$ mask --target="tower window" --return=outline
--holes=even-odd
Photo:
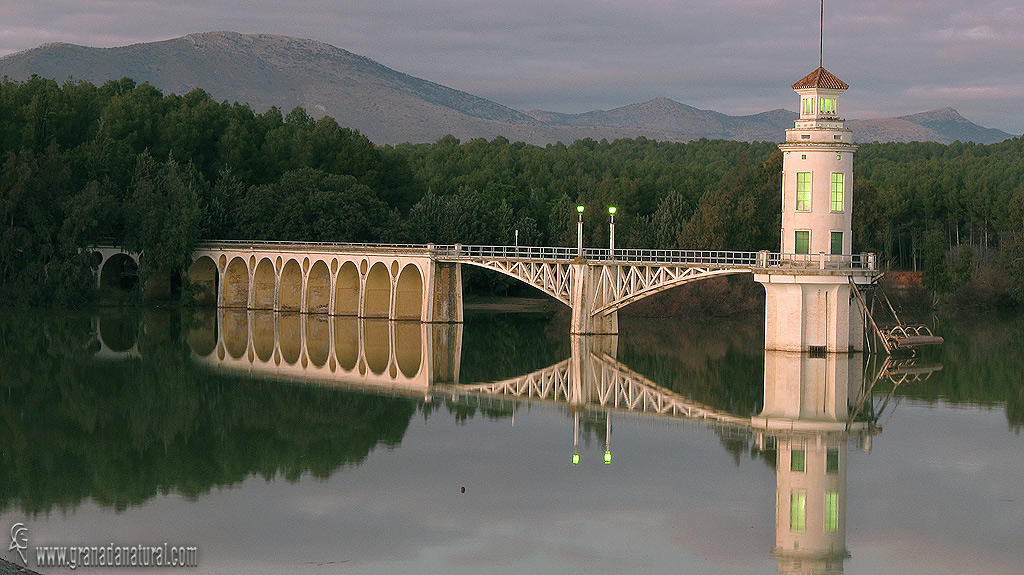
[[[790,527],[791,531],[797,531],[801,532],[805,530],[806,491],[803,489],[796,489],[791,492],[790,511]]]
[[[838,516],[839,512],[838,507],[838,493],[835,491],[827,491],[825,495],[825,532],[833,532],[837,531],[838,523]]]
[[[801,449],[802,450],[791,450],[791,471],[798,472],[805,472],[805,467],[806,451]]]
[[[807,159],[807,155],[806,154],[802,154],[801,156],[801,160],[805,160]]]
[[[801,137],[803,139],[810,139],[810,134],[802,134]]]
[[[813,114],[813,98],[802,98],[802,114]]]
[[[839,470],[839,451],[836,449],[828,449],[826,453],[826,472],[830,474],[836,474]]]
[[[811,172],[797,172],[796,207],[796,211],[809,211],[811,208]]]
[[[837,134],[838,135],[834,135],[834,139],[837,140],[841,140],[842,138],[842,136]],[[839,159],[838,155],[837,153],[837,159]]]
[[[810,240],[810,230],[800,230],[795,232],[795,254],[809,254]]]
[[[844,181],[845,183],[844,173],[832,173],[831,207],[831,211],[836,212],[840,212],[844,211]]]
[[[843,232],[839,231],[831,231],[831,255],[841,255],[843,252]]]
[[[820,113],[825,114],[831,114],[836,112],[836,98],[824,98],[824,97],[820,99]]]

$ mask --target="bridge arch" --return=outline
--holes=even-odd
[[[351,261],[345,261],[337,272],[335,291],[334,314],[338,315],[353,316],[359,316],[360,282],[360,275],[355,263]]]
[[[216,264],[212,258],[208,256],[201,256],[192,263],[189,269],[189,282],[198,289],[193,296],[196,303],[203,305],[216,305],[217,303],[219,280],[219,274]]]
[[[249,285],[249,274],[247,265],[244,259],[240,256],[236,256],[229,261],[224,272],[224,286],[223,305],[226,307],[248,307]]]
[[[620,286],[617,290],[603,277],[600,285],[602,290],[612,291],[611,296],[604,298],[607,303],[596,308],[594,314],[609,314],[638,301],[650,296],[685,284],[720,276],[744,273],[750,273],[750,270],[738,269],[713,269],[689,268],[672,277],[661,278],[652,282],[645,286],[638,286],[634,284],[631,289]],[[617,283],[628,283],[628,279],[624,282],[614,282]]]
[[[139,287],[138,264],[134,258],[126,253],[115,253],[104,260],[99,270],[100,287],[122,291],[133,291]]]
[[[391,277],[388,268],[384,262],[378,261],[371,266],[366,276],[364,292],[363,316],[369,318],[386,318],[390,316],[391,298]]]
[[[270,258],[262,257],[256,266],[253,276],[253,298],[252,307],[255,309],[274,309],[276,287],[277,283],[277,275],[273,263]]]
[[[299,263],[296,259],[288,259],[284,264],[280,277],[280,283],[278,309],[282,311],[300,311],[302,302],[303,284],[303,275]]]
[[[423,293],[423,282],[419,267],[412,263],[408,263],[401,271],[396,283],[395,294],[395,308],[394,319],[403,320],[417,320],[421,318],[424,298]]]
[[[313,264],[308,273],[306,283],[306,298],[305,312],[314,314],[327,313],[330,311],[331,279],[330,271],[325,260],[318,259]]]

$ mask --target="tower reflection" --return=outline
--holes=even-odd
[[[854,421],[851,417],[865,392],[862,357],[858,355],[832,354],[820,358],[794,353],[765,351],[764,409],[752,419],[752,425],[763,433],[761,441],[773,443],[777,451],[776,468],[776,541],[772,553],[778,560],[779,574],[842,573],[844,560],[849,556],[846,547],[847,485],[848,445],[852,443],[867,447],[875,429],[870,421]]]

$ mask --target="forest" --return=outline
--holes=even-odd
[[[380,146],[328,117],[316,119],[300,108],[257,112],[241,103],[218,102],[200,88],[180,96],[126,79],[101,84],[33,78],[23,82],[0,81],[0,297],[6,305],[70,305],[94,299],[93,261],[86,248],[108,242],[141,254],[140,275],[181,273],[196,242],[205,239],[261,239],[350,242],[512,244],[517,230],[520,245],[575,245],[575,205],[585,205],[586,245],[608,244],[608,206],[616,206],[617,247],[753,250],[779,250],[781,155],[775,143],[721,141],[659,142],[643,138],[536,146],[499,139],[460,141],[448,135],[435,143]],[[932,298],[996,307],[1024,302],[1024,138],[1015,138],[998,144],[862,143],[855,158],[854,243],[856,252],[875,252],[884,269],[920,271]],[[508,290],[508,280],[469,275],[470,289]]]

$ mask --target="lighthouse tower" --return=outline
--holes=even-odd
[[[852,142],[852,131],[844,126],[845,121],[838,115],[839,96],[850,86],[820,67],[791,86],[800,96],[800,117],[793,128],[787,130],[786,142],[780,145],[783,154],[782,254],[852,254],[852,218],[853,154],[857,148]]]
[[[863,351],[864,317],[851,298],[851,283],[866,284],[874,278],[873,256],[853,254],[852,234],[853,182],[853,155],[857,148],[852,142],[852,132],[839,115],[839,97],[850,87],[820,66],[791,87],[800,95],[800,116],[793,128],[787,130],[786,141],[779,146],[783,153],[781,251],[776,261],[766,263],[753,277],[766,288],[765,349],[790,352],[843,353]]]

